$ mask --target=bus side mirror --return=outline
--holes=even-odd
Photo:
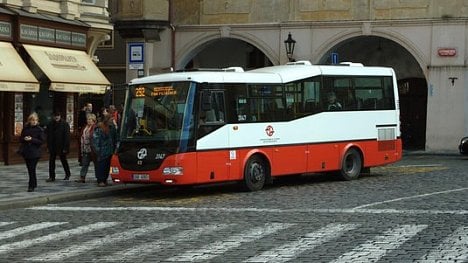
[[[201,104],[201,110],[204,111],[208,111],[212,109],[211,98],[211,92],[206,91],[202,93]]]

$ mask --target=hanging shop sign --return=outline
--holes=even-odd
[[[49,44],[52,43],[63,45],[73,46],[77,47],[86,48],[86,35],[85,33],[69,31],[65,30],[60,30],[52,28],[33,25],[27,24],[20,24],[20,37],[22,41],[35,41],[47,43]]]
[[[3,37],[11,38],[11,34],[12,32],[11,27],[11,23],[2,21],[0,21],[0,36]]]

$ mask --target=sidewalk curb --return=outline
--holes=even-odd
[[[402,153],[403,158],[405,156],[464,156],[457,152],[452,151],[448,152],[439,152],[421,151],[414,151],[404,150]]]
[[[58,203],[82,200],[104,197],[113,195],[124,192],[130,190],[134,190],[140,188],[147,188],[153,185],[118,184],[118,185],[109,186],[105,188],[97,187],[94,189],[87,189],[64,192],[54,193],[48,193],[43,195],[37,196],[33,196],[25,198],[15,198],[7,200],[0,201],[0,211],[5,210],[17,208],[24,208],[28,207],[33,206],[45,205],[53,203]]]

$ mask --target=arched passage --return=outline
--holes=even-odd
[[[260,49],[245,41],[233,38],[217,38],[217,39],[204,43],[203,45],[193,49],[189,56],[185,58],[186,63],[184,67],[185,69],[194,68],[222,68],[234,66],[238,67],[242,67],[246,70],[272,65],[272,63],[264,53]]]
[[[361,63],[367,66],[385,66],[392,67],[395,71],[398,79],[401,115],[401,125],[403,144],[404,149],[409,149],[413,150],[418,149],[422,150],[425,148],[426,128],[427,102],[427,82],[423,72],[420,66],[412,54],[402,46],[394,41],[386,38],[374,36],[361,36],[351,38],[341,42],[330,49],[320,60],[320,64],[331,64],[332,60],[332,53],[338,54],[338,62],[348,61]]]

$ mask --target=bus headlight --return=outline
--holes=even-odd
[[[163,170],[163,175],[183,175],[183,167],[165,167]]]
[[[119,174],[119,168],[114,166],[113,165],[110,169],[110,173],[113,174]]]

